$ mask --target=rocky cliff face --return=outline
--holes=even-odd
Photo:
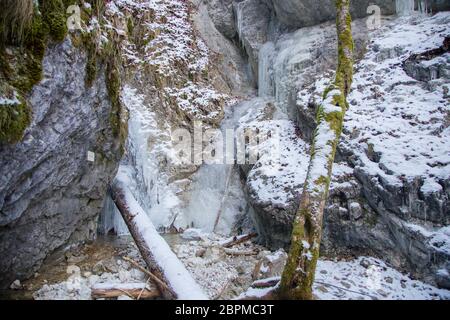
[[[111,107],[110,100],[103,75],[94,81],[91,87],[87,88],[85,83],[87,55],[80,49],[75,48],[69,37],[60,44],[52,45],[47,49],[43,62],[44,78],[32,91],[28,100],[33,111],[32,123],[26,131],[22,141],[15,145],[0,145],[0,250],[2,257],[0,262],[1,286],[6,285],[17,278],[21,279],[32,275],[50,252],[72,242],[96,238],[96,220],[101,209],[107,187],[115,175],[121,157],[120,144],[114,135],[110,120]],[[88,152],[92,152],[95,159],[88,158]]]
[[[448,60],[445,55],[418,62],[410,58],[412,54],[440,47],[445,37],[446,14],[427,20],[383,20],[381,29],[371,33],[366,27],[366,20],[355,21],[353,27],[358,59],[365,61],[356,67],[356,79],[344,136],[340,148],[325,216],[322,254],[369,254],[381,256],[397,267],[401,267],[421,278],[448,288],[449,284],[449,251],[448,170],[448,144],[444,138],[448,133],[447,115],[442,107],[448,96],[447,72]],[[248,0],[233,3],[235,35],[247,54],[260,95],[270,100],[296,124],[298,139],[309,142],[315,127],[315,111],[327,82],[332,76],[335,58],[335,34],[332,23],[304,28],[333,18],[334,12],[321,12],[333,6],[305,5],[305,1],[264,1]],[[281,167],[275,167],[261,160],[252,168],[241,166],[246,182],[246,193],[253,210],[254,221],[264,243],[272,248],[289,247],[292,220],[295,214],[301,187],[301,172],[306,171],[307,159],[295,155],[299,152],[308,152],[308,146],[301,143],[284,142],[290,147],[283,150]],[[404,31],[420,35],[423,46],[417,46],[397,36],[395,29],[404,24]],[[396,1],[381,1],[376,3],[382,8],[382,15],[395,13]],[[358,0],[353,8],[353,17],[364,17],[368,4]],[[434,12],[448,8],[439,6],[438,1],[432,1],[429,6]],[[398,124],[391,128],[384,122],[390,119]],[[209,5],[217,10],[217,1],[209,1]],[[223,28],[224,21],[215,23],[218,28]],[[229,10],[230,4],[220,7]],[[316,16],[312,8],[321,13]],[[296,158],[294,162],[286,160]]]

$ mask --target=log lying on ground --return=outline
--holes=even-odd
[[[119,174],[111,188],[112,197],[126,223],[131,234],[139,250],[151,273],[162,281],[153,281],[165,299],[190,299],[203,300],[208,298],[181,262],[171,250],[169,246],[164,239],[160,236],[150,220],[148,216],[132,195],[126,184],[122,181]]]
[[[234,237],[230,240],[225,241],[222,245],[225,248],[229,248],[236,245],[247,241],[257,236],[257,234],[255,233],[251,233],[246,235],[236,236]]]
[[[107,283],[94,285],[91,289],[91,294],[92,298],[96,299],[103,298],[116,298],[120,296],[126,295],[133,298],[138,299],[148,299],[160,297],[161,295],[158,289],[152,288],[145,283],[131,283],[127,284],[113,283],[115,284]]]
[[[263,279],[258,280],[253,282],[251,286],[253,288],[266,288],[275,287],[280,281],[281,277],[277,276],[274,277]]]
[[[247,250],[243,251],[237,250],[232,249],[224,248],[224,252],[229,255],[236,256],[250,256],[257,255],[259,252],[259,250]]]

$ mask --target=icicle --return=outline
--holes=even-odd
[[[415,11],[416,6],[415,5],[417,2],[417,11],[422,14],[427,14],[429,11],[428,0],[396,0],[396,11],[398,15],[403,16],[407,16],[413,14]]]
[[[239,2],[234,5],[235,9],[236,17],[236,25],[239,41],[242,47],[244,47],[243,38],[243,33],[242,35],[243,27],[243,10],[244,2]]]
[[[98,229],[100,234],[107,234],[111,231],[118,235],[129,235],[128,229],[111,197],[107,194],[102,212],[100,216]]]
[[[429,12],[428,4],[428,0],[419,0],[418,3],[418,11],[423,14],[425,14]]]
[[[274,46],[273,42],[268,42],[260,48],[258,60],[258,88],[259,92],[258,93],[260,97],[270,96],[274,96],[273,80],[272,69]]]
[[[410,15],[414,12],[415,2],[415,0],[396,0],[396,13],[401,16],[405,16]]]

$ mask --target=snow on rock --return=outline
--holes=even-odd
[[[45,284],[32,295],[35,300],[88,300],[92,299],[91,294],[91,289],[94,288],[100,289],[103,287],[110,287],[115,284],[123,286],[124,282],[130,284],[130,288],[137,287],[142,287],[142,283],[146,283],[146,278],[145,274],[135,269],[129,270],[122,269],[117,273],[112,273],[106,272],[99,275],[90,275],[86,276],[80,272],[79,268],[75,266],[69,266],[67,270],[70,271],[70,276],[64,281],[52,284]]]
[[[308,145],[299,137],[298,132],[293,122],[288,119],[282,112],[278,110],[269,102],[262,104],[257,100],[251,100],[247,103],[249,106],[247,114],[242,117],[241,121],[241,128],[249,129],[254,131],[259,130],[260,133],[264,134],[270,133],[270,138],[259,143],[257,147],[259,158],[254,165],[248,175],[247,182],[250,197],[260,203],[269,203],[273,205],[284,205],[297,196],[297,192],[301,189],[305,180],[307,167],[309,162]]]
[[[450,299],[450,291],[437,288],[416,280],[411,279],[408,275],[404,275],[386,264],[381,260],[369,257],[359,257],[358,259],[347,261],[341,261],[337,262],[326,260],[319,260],[314,287],[314,293],[318,299],[362,299],[397,300]]]
[[[219,93],[210,87],[201,86],[189,81],[181,89],[177,89],[166,87],[165,90],[170,97],[174,98],[176,104],[187,116],[193,120],[208,121],[212,121],[219,122],[223,117],[223,110],[221,106],[227,96]]]
[[[0,96],[0,107],[6,107],[12,105],[16,105],[20,104],[20,100],[18,99],[18,95],[16,91],[13,91],[12,97],[2,96]]]
[[[205,237],[205,233],[202,230],[193,228],[190,228],[186,230],[180,235],[183,239],[190,240],[200,240]]]
[[[408,275],[404,275],[386,264],[381,260],[370,257],[360,257],[356,259],[348,261],[336,261],[320,259],[317,266],[315,281],[313,288],[314,296],[319,300],[435,300],[445,300],[450,299],[450,291],[437,288],[416,280],[411,279]],[[268,288],[250,288],[239,296],[238,299],[259,298],[264,297],[272,291],[277,289],[278,285]],[[261,281],[276,280],[281,277],[273,277],[254,282],[256,284]]]
[[[414,53],[419,53],[442,46],[443,38],[450,33],[450,13],[440,13],[430,18],[410,17],[397,20],[394,26],[387,26],[387,31],[380,30],[381,36],[375,36],[369,52],[356,68],[353,89],[348,99],[352,105],[346,115],[345,123],[346,143],[361,159],[362,170],[368,171],[372,175],[378,175],[394,184],[401,184],[404,179],[411,180],[418,176],[427,179],[422,191],[428,193],[442,190],[438,179],[448,179],[450,175],[450,131],[445,123],[448,116],[448,102],[444,95],[445,86],[449,84],[448,79],[439,79],[428,85],[419,82],[407,75],[402,67],[402,62]],[[409,19],[418,19],[415,24]]]
[[[437,228],[429,230],[423,226],[411,223],[407,223],[406,226],[412,231],[418,233],[424,237],[429,246],[430,246],[437,251],[445,254],[450,256],[450,226],[443,227],[435,229]]]

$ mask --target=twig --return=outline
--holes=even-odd
[[[221,290],[214,298],[214,300],[218,300],[222,295],[225,291],[229,285],[230,284],[230,280],[228,280],[224,287]]]
[[[226,248],[224,248],[224,252],[227,254],[237,256],[249,256],[256,255],[260,252],[258,250],[244,251],[239,251]]]
[[[157,287],[161,286],[162,287],[169,292],[175,296],[176,296],[174,291],[164,282],[155,275],[146,269],[141,266],[135,261],[128,257],[124,256],[122,259],[130,263],[143,272],[146,273],[157,286]]]
[[[232,174],[233,166],[231,166],[228,173],[227,179],[225,185],[225,189],[220,203],[219,210],[216,217],[213,229],[213,232],[215,232],[217,227],[222,213],[225,200],[228,194],[228,189]]]
[[[263,261],[261,258],[255,265],[254,269],[252,273],[252,279],[255,280],[258,278],[263,262]]]
[[[257,234],[255,233],[250,233],[252,234],[244,235],[239,237],[235,237],[231,240],[221,245],[225,248],[229,248],[233,246],[247,241],[257,236]]]
[[[118,290],[124,293],[132,299],[134,299],[134,297],[128,292],[122,289],[118,288],[117,290]]]
[[[146,286],[147,286],[150,279],[150,276],[149,279],[148,277],[144,287],[142,289],[137,298],[137,300],[141,300],[140,299],[142,295],[142,294],[146,288]]]
[[[270,278],[258,280],[253,282],[251,286],[253,288],[259,289],[275,287],[277,286],[281,279],[280,277],[273,277],[275,278]]]

